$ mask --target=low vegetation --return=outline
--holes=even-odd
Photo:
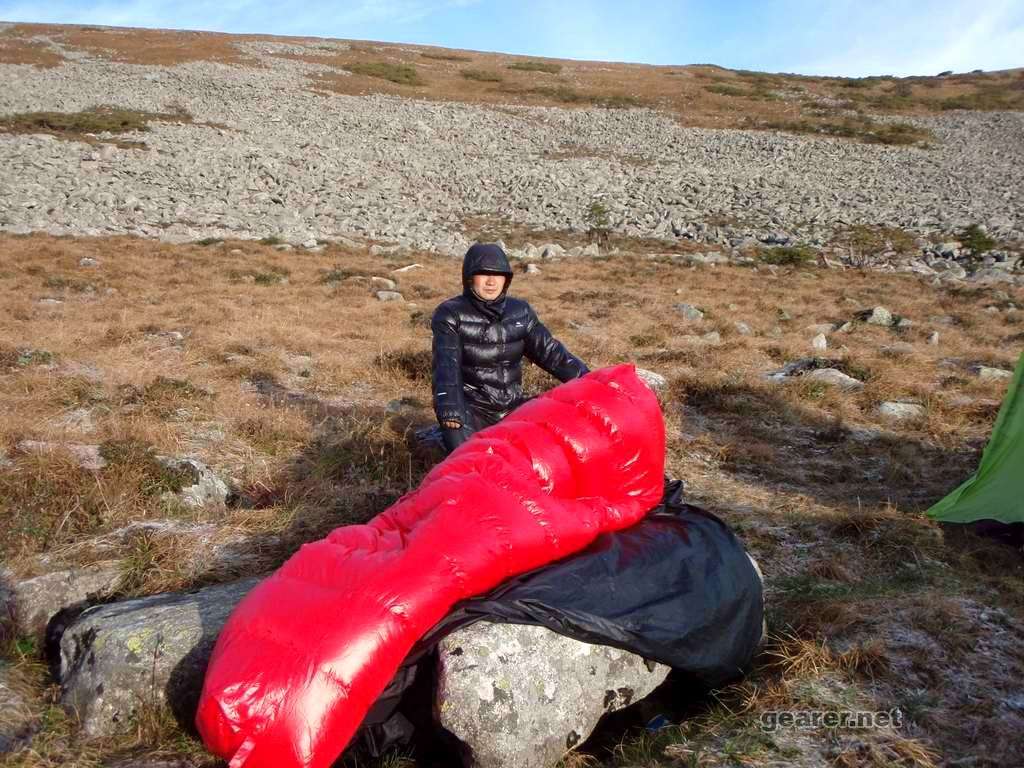
[[[556,63],[532,60],[528,61],[516,62],[506,65],[508,69],[527,72],[540,72],[550,74],[559,74],[562,70],[562,65]]]
[[[153,113],[106,106],[98,106],[79,112],[70,113],[56,112],[29,112],[0,116],[0,132],[25,134],[34,133],[46,133],[62,139],[95,143],[99,134],[120,134],[149,131],[151,122],[192,122],[191,116],[183,110],[164,113]]]
[[[402,85],[419,86],[424,84],[424,80],[420,77],[414,65],[408,64],[395,64],[390,62],[377,61],[373,62],[356,62],[346,65],[345,69],[354,74],[383,79],[393,83]]]
[[[933,286],[912,275],[819,269],[800,249],[772,248],[772,268],[685,266],[660,257],[667,245],[618,237],[601,246],[623,251],[607,258],[546,261],[541,275],[517,276],[513,293],[529,300],[552,331],[593,367],[635,360],[666,376],[667,471],[686,481],[688,499],[724,517],[759,561],[767,577],[770,640],[748,677],[705,696],[672,682],[663,695],[568,755],[564,765],[609,768],[773,763],[930,767],[979,757],[1010,765],[1016,758],[1017,731],[991,715],[1020,675],[1018,637],[1024,616],[1021,561],[1014,550],[964,531],[942,529],[921,513],[973,470],[1007,384],[979,379],[968,370],[973,360],[1011,369],[1020,350],[1004,340],[1024,332],[1020,288],[955,290]],[[438,458],[414,448],[411,433],[431,423],[429,314],[436,303],[459,291],[458,263],[426,253],[381,256],[329,243],[322,252],[277,251],[271,243],[229,241],[214,247],[113,238],[0,237],[5,259],[0,295],[8,320],[0,332],[0,450],[11,464],[0,469],[0,539],[6,566],[30,574],[41,553],[62,564],[89,561],[75,545],[134,521],[175,519],[210,524],[261,541],[264,570],[338,525],[368,520],[417,484]],[[4,644],[3,658],[18,674],[42,729],[31,747],[7,760],[20,768],[66,765],[94,768],[152,754],[213,767],[195,738],[155,709],[128,738],[88,741],[59,708],[36,646],[15,637]],[[196,586],[198,577],[181,542],[142,535],[120,544],[123,595]],[[155,460],[156,455],[181,455],[186,448],[231,480],[238,497],[225,509],[181,510],[165,498],[186,479]],[[898,706],[907,718],[902,726],[867,732],[835,729],[765,731],[764,714],[782,709],[889,709]],[[864,382],[862,390],[848,392],[806,380],[768,382],[763,374],[810,355]],[[59,309],[40,309],[34,292],[52,275],[71,284],[87,275],[116,289],[99,297],[68,290]],[[531,233],[494,220],[473,230],[510,243],[585,244],[587,233]],[[18,447],[24,440],[95,444],[108,464],[99,471],[82,469],[71,452],[36,453]],[[414,261],[423,267],[402,275],[400,290],[420,306],[377,301],[366,279]],[[901,247],[909,236],[895,230],[853,228],[842,236],[858,248]],[[926,406],[923,419],[892,424],[877,413],[879,402],[910,399]],[[859,311],[881,304],[914,323],[899,331],[856,321]],[[809,346],[818,324],[850,322],[849,329],[831,332],[824,354]],[[95,424],[85,433],[61,420],[70,409],[87,409]],[[531,365],[524,384],[533,393],[556,383]],[[682,301],[704,310],[705,320],[688,320],[673,307]],[[608,208],[599,200],[587,213],[598,230]],[[415,760],[393,756],[368,765],[416,765]],[[658,713],[667,726],[652,732],[644,727]],[[98,258],[102,267],[77,268],[82,257]],[[288,278],[259,285],[261,274]]]

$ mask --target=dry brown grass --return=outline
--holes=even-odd
[[[53,68],[61,65],[64,61],[64,57],[44,43],[27,40],[0,34],[0,64],[31,65],[38,68]]]
[[[371,257],[367,250],[330,246],[322,253],[276,251],[271,244],[168,245],[129,238],[76,239],[1,236],[0,303],[0,446],[15,464],[0,471],[0,536],[8,564],[23,568],[41,551],[65,560],[87,557],[70,545],[137,520],[173,518],[190,523],[210,523],[266,541],[263,567],[271,568],[299,545],[338,525],[368,519],[416,485],[435,459],[411,448],[409,431],[430,422],[428,317],[435,305],[458,290],[459,262],[425,253]],[[953,406],[951,397],[966,395],[998,404],[1006,384],[979,381],[963,367],[976,359],[1011,367],[1018,351],[1002,341],[1019,328],[1013,313],[988,313],[994,289],[955,291],[934,288],[915,277],[817,268],[691,268],[647,257],[658,252],[653,242],[620,240],[621,254],[603,259],[546,261],[538,277],[517,274],[511,292],[529,300],[552,331],[593,367],[643,359],[672,382],[663,400],[668,428],[668,472],[687,480],[689,498],[722,514],[739,532],[768,575],[770,616],[777,641],[760,663],[765,676],[735,694],[748,697],[747,714],[793,699],[802,681],[838,676],[849,686],[892,685],[891,651],[881,643],[837,641],[883,622],[903,622],[930,633],[957,621],[956,608],[937,599],[950,594],[983,595],[1024,616],[1024,593],[1011,587],[1020,566],[981,545],[952,546],[918,513],[961,480],[974,464],[995,417],[994,409]],[[809,324],[850,319],[860,309],[882,304],[916,323],[905,333],[856,323],[852,332],[830,336],[829,360],[867,382],[861,392],[846,393],[801,382],[770,384],[762,374],[811,352]],[[229,576],[185,568],[187,540],[139,536],[122,545],[124,594],[141,594]],[[174,479],[155,470],[151,453],[194,454],[231,479],[244,501],[224,509],[183,510],[160,499]],[[81,471],[71,455],[18,453],[14,446],[26,439],[103,444],[112,463],[100,472]],[[73,726],[53,724],[40,739],[36,757],[20,756],[20,766],[54,765],[71,750]],[[704,723],[727,742],[733,732],[751,761],[773,753],[741,717]],[[878,401],[914,397],[927,404],[927,419],[909,424],[887,424],[874,412]],[[407,304],[377,302],[366,280],[413,261],[424,268],[396,276]],[[563,233],[533,233],[490,220],[488,235],[514,241],[577,243]],[[182,755],[196,743],[155,726],[144,740]],[[95,431],[82,434],[61,419],[77,408],[91,411]],[[870,747],[914,765],[895,735]],[[703,308],[705,321],[688,322],[672,306],[681,301]],[[526,389],[538,392],[555,382],[529,366]],[[971,658],[948,634],[936,636],[954,660]],[[111,755],[125,746],[83,747],[82,755]],[[913,344],[910,355],[884,352],[897,340]],[[925,343],[933,326],[942,334],[938,348]],[[751,336],[736,333],[734,319],[750,324]],[[38,304],[43,296],[64,299],[56,308]],[[720,344],[701,340],[708,330],[719,330]],[[79,267],[85,256],[99,260],[100,267]],[[386,405],[401,398],[404,407],[389,414]],[[931,318],[956,317],[951,326]]]
[[[18,24],[7,31],[4,37],[46,35],[71,48],[85,51],[97,57],[130,64],[167,66],[194,61],[209,61],[250,66],[259,66],[255,60],[242,54],[232,43],[241,39],[268,39],[260,36],[237,36],[219,33],[186,31],[90,27],[84,26],[33,24]]]

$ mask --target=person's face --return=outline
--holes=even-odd
[[[505,283],[506,278],[504,275],[488,274],[478,274],[472,276],[472,287],[475,293],[483,299],[488,301],[496,299],[500,295]]]

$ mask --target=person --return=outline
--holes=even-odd
[[[434,411],[441,429],[445,449],[449,453],[475,432],[498,422],[526,400],[522,388],[522,360],[524,356],[560,381],[565,382],[589,373],[588,367],[549,332],[528,302],[507,295],[513,274],[508,258],[500,245],[492,243],[477,243],[470,247],[464,257],[462,268],[463,293],[441,303],[432,315],[432,386]]]

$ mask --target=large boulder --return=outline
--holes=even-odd
[[[11,618],[15,635],[33,637],[37,642],[43,640],[48,623],[53,616],[63,609],[80,605],[90,601],[104,598],[115,589],[121,577],[122,569],[119,561],[106,561],[95,564],[59,570],[27,579],[16,580],[8,576],[0,582],[0,615]]]
[[[440,723],[470,749],[474,765],[480,768],[544,768],[555,765],[565,752],[587,738],[603,714],[623,707],[648,695],[666,678],[669,668],[615,648],[584,643],[536,626],[479,622],[452,633],[439,645],[440,659],[438,706]]]
[[[254,578],[185,593],[173,593],[120,602],[89,609],[63,633],[60,643],[59,676],[62,706],[79,718],[84,732],[91,737],[129,731],[138,717],[149,708],[169,707],[180,720],[189,722],[194,714],[208,661],[218,634],[236,604],[259,580]]]

